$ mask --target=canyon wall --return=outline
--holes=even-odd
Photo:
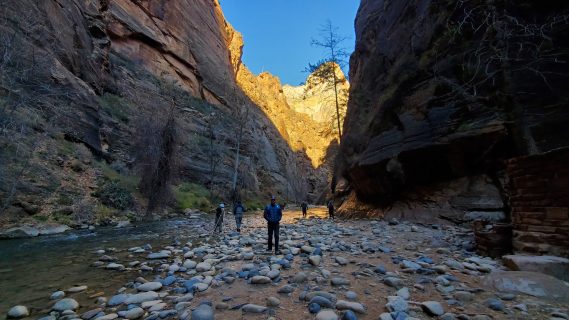
[[[308,160],[310,165],[302,161],[298,161],[296,166],[291,164],[287,169],[287,176],[291,177],[293,186],[290,192],[295,201],[323,202],[324,198],[329,197],[329,186],[332,161],[337,151],[337,140],[336,109],[333,100],[334,88],[322,80],[316,78],[313,74],[309,75],[305,84],[297,87],[288,85],[283,86],[278,78],[267,72],[257,75],[253,74],[241,60],[244,45],[242,36],[228,24],[226,29],[230,42],[229,47],[237,84],[245,93],[266,115],[276,127],[280,134],[287,142],[290,148],[301,158]],[[336,71],[338,78],[345,80],[339,86],[339,95],[341,118],[342,123],[345,114],[349,85],[341,69],[337,66]]]
[[[336,195],[345,199],[342,210],[357,215],[374,215],[415,216],[431,221],[437,218],[463,220],[465,215],[482,216],[488,219],[506,219],[509,212],[507,176],[503,160],[522,155],[544,152],[569,145],[567,94],[569,87],[568,41],[567,37],[569,4],[553,1],[476,1],[446,2],[423,0],[386,1],[362,0],[356,20],[356,48],[350,60],[350,97],[345,124],[345,135],[341,145],[341,158],[337,167]]]
[[[182,145],[176,157],[179,163],[176,183],[192,184],[179,189],[182,194],[196,185],[210,189],[217,197],[227,199],[230,195],[236,148],[240,139],[239,185],[246,199],[263,199],[269,194],[276,194],[284,201],[294,198],[299,177],[312,177],[317,175],[311,161],[284,128],[289,125],[271,117],[271,105],[257,105],[252,93],[242,90],[244,77],[258,78],[242,72],[241,56],[233,53],[238,35],[225,20],[217,0],[132,1],[128,0],[76,0],[20,1],[4,1],[0,15],[1,77],[0,90],[2,127],[0,161],[0,196],[4,218],[13,221],[42,221],[54,219],[67,223],[80,223],[127,212],[119,213],[102,205],[98,199],[101,189],[113,180],[132,192],[139,201],[132,209],[136,211],[145,205],[138,193],[137,155],[141,147],[137,142],[144,133],[146,123],[160,124],[163,116],[173,109]],[[281,91],[279,82],[269,75],[260,75],[257,80],[271,90]],[[207,200],[198,192],[187,197],[199,197],[198,202],[204,206]],[[314,184],[304,192],[316,193]],[[302,123],[293,120],[292,125],[303,127]]]

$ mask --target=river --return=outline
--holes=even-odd
[[[134,224],[123,228],[101,227],[94,230],[74,230],[61,234],[24,239],[4,240],[0,242],[0,314],[4,315],[13,305],[26,305],[33,313],[46,312],[51,305],[50,294],[58,290],[65,290],[74,286],[85,285],[89,287],[83,299],[77,299],[83,305],[89,305],[94,303],[95,298],[87,299],[91,295],[103,292],[107,296],[138,276],[132,272],[114,272],[91,266],[97,258],[96,250],[106,250],[108,255],[124,258],[130,254],[127,249],[148,244],[155,248],[161,247],[178,241],[182,243],[203,240],[203,235],[213,228],[212,216],[204,216],[193,219],[181,218],[146,223]],[[263,227],[259,212],[245,215],[244,222],[244,233],[249,228]],[[297,210],[286,210],[282,222],[292,222],[302,214]],[[309,216],[326,216],[325,208],[314,208],[309,210]],[[228,215],[226,219],[226,228],[234,228],[233,215]],[[247,227],[248,220],[251,224]]]

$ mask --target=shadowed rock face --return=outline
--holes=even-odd
[[[503,159],[522,154],[542,152],[567,145],[569,140],[569,130],[561,124],[568,120],[567,97],[569,66],[561,61],[568,59],[566,33],[569,29],[567,22],[562,18],[568,11],[569,6],[560,2],[500,1],[490,4],[484,1],[452,2],[445,3],[427,0],[381,1],[362,0],[356,20],[356,49],[350,60],[350,97],[345,125],[345,136],[341,146],[342,160],[338,173],[346,179],[360,201],[385,205],[407,197],[417,186],[428,186],[433,190],[442,190],[439,183],[473,175],[488,174],[491,178],[489,184],[498,185]]]
[[[54,198],[61,193],[71,193],[73,198],[64,205],[69,206],[84,197],[90,201],[89,190],[96,190],[101,174],[91,164],[99,157],[132,173],[137,134],[134,122],[140,116],[166,112],[168,103],[158,84],[162,80],[176,82],[176,87],[185,92],[179,102],[177,118],[180,125],[182,139],[180,180],[205,184],[213,181],[222,190],[230,190],[240,121],[236,115],[243,109],[249,110],[242,135],[239,183],[253,195],[280,194],[280,199],[292,198],[293,178],[299,178],[301,172],[310,178],[314,171],[303,150],[294,150],[281,135],[279,124],[273,124],[265,112],[249,99],[236,82],[236,74],[241,64],[241,56],[230,54],[239,36],[225,20],[217,0],[167,0],[147,1],[115,0],[68,0],[54,1],[8,0],[0,13],[0,28],[2,48],[9,43],[15,67],[0,61],[1,67],[11,67],[10,72],[1,72],[0,99],[24,96],[32,97],[19,110],[40,115],[34,129],[21,140],[26,156],[7,161],[15,166],[26,162],[27,154],[32,154],[30,162],[35,169],[26,171],[14,203],[25,207],[30,203],[41,206],[40,215],[59,206]],[[217,167],[215,177],[211,178],[208,123],[215,122],[214,140],[223,148],[216,153]],[[0,197],[4,198],[13,179],[5,179],[0,186]],[[15,81],[24,67],[29,68],[24,81]],[[63,154],[58,154],[58,148],[71,142],[72,146]],[[71,153],[86,146],[88,150],[80,156]],[[0,153],[0,160],[8,159],[10,155]],[[39,149],[46,151],[41,157],[36,154]],[[74,170],[70,170],[72,161],[77,163]],[[27,119],[24,113],[19,119]]]

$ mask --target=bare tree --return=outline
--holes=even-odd
[[[174,176],[178,166],[178,152],[180,144],[178,125],[176,120],[179,95],[182,94],[176,84],[163,80],[157,80],[156,92],[147,92],[156,98],[152,100],[146,100],[149,97],[138,97],[147,101],[139,103],[146,103],[152,101],[158,105],[151,106],[150,112],[143,112],[139,118],[136,127],[137,140],[135,144],[136,150],[136,163],[141,175],[139,186],[141,193],[149,199],[146,213],[147,218],[157,209],[161,208],[169,203],[173,197],[171,188]]]
[[[312,39],[311,44],[324,49],[324,58],[314,64],[309,63],[306,71],[311,73],[316,78],[333,88],[336,112],[336,120],[338,128],[338,136],[340,141],[342,137],[342,131],[340,110],[339,91],[338,86],[346,81],[346,79],[338,77],[337,70],[343,68],[346,64],[346,58],[350,55],[342,44],[347,38],[339,34],[338,29],[328,19],[319,31],[320,35],[320,39]]]
[[[210,193],[210,202],[214,202],[217,170],[223,159],[224,149],[225,146],[222,139],[219,135],[221,122],[219,120],[219,116],[217,113],[213,112],[206,117],[206,134],[208,141],[206,153],[209,161],[209,179],[208,186]]]
[[[248,106],[244,104],[243,100],[241,97],[237,100],[238,102],[238,107],[239,109],[236,118],[238,129],[238,134],[236,138],[236,142],[235,159],[233,175],[232,182],[232,200],[235,202],[239,197],[237,188],[237,184],[239,169],[239,165],[242,139],[243,139],[245,124],[246,126],[249,116],[249,110]]]

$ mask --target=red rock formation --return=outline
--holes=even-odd
[[[129,174],[133,173],[135,130],[133,123],[139,117],[165,112],[173,97],[164,97],[165,83],[175,82],[182,92],[177,99],[177,116],[183,137],[182,142],[180,180],[204,184],[211,183],[208,123],[215,122],[214,140],[222,147],[216,155],[219,161],[214,182],[224,197],[229,197],[239,122],[236,115],[242,108],[250,110],[242,137],[241,150],[240,182],[249,197],[264,196],[268,193],[280,194],[282,198],[291,197],[292,184],[290,168],[311,168],[310,163],[302,151],[294,152],[280,134],[277,126],[240,89],[235,80],[241,64],[239,56],[231,55],[230,50],[238,36],[225,21],[217,0],[158,0],[154,1],[114,0],[48,0],[44,1],[20,0],[3,1],[0,20],[1,46],[9,44],[10,61],[1,60],[0,99],[10,99],[20,112],[10,113],[10,119],[36,129],[12,139],[26,151],[24,155],[14,156],[1,152],[0,159],[15,174],[0,185],[0,199],[7,199],[11,181],[18,181],[17,167],[32,164],[35,171],[24,170],[21,179],[23,186],[13,200],[11,210],[22,213],[29,204],[41,207],[40,214],[56,212],[62,205],[58,197],[62,194],[70,197],[71,201],[65,201],[66,213],[75,212],[81,201],[92,202],[91,190],[97,190],[102,171],[91,165],[98,157]],[[27,112],[37,114],[37,121],[27,125]],[[0,139],[2,147],[13,144],[4,135]],[[13,137],[19,132],[10,127]],[[86,146],[91,152],[84,151],[80,144]],[[59,152],[63,145],[67,146],[64,152]],[[17,103],[25,97],[25,103]]]
[[[345,125],[345,136],[341,147],[343,160],[339,164],[338,175],[348,180],[354,199],[378,207],[410,203],[412,208],[425,206],[417,200],[424,198],[417,188],[430,190],[433,194],[445,189],[443,185],[462,177],[488,175],[488,187],[500,190],[503,195],[507,185],[501,182],[505,176],[503,160],[514,156],[545,151],[568,144],[569,136],[566,125],[569,115],[566,103],[569,90],[569,76],[566,34],[569,27],[564,17],[569,11],[568,4],[559,2],[466,1],[445,3],[427,0],[379,1],[363,0],[356,21],[356,49],[350,61],[350,98]],[[475,202],[465,206],[467,212],[482,209]],[[486,199],[491,202],[501,202],[500,196]],[[503,204],[497,204],[492,210],[502,210]]]

